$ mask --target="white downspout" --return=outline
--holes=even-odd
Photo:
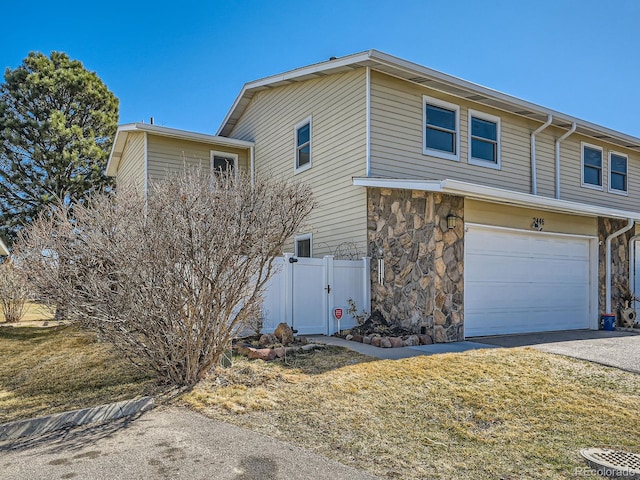
[[[635,220],[630,218],[627,225],[621,229],[613,233],[606,238],[606,260],[605,258],[606,266],[606,271],[605,286],[606,284],[605,314],[613,313],[611,311],[611,243],[613,239],[623,234],[634,227]]]
[[[371,150],[370,146],[371,142],[371,78],[370,67],[366,67],[366,93],[365,91],[366,99],[366,137],[365,141],[366,145],[366,177],[371,177]]]
[[[576,131],[577,126],[576,122],[573,122],[571,129],[564,134],[556,140],[555,145],[555,162],[556,184],[556,199],[560,199],[560,184],[561,180],[560,167],[560,145],[562,141],[563,141]]]
[[[636,234],[630,238],[628,247],[629,253],[629,273],[628,277],[629,285],[629,290],[635,294],[635,244],[636,240],[640,239],[640,235]],[[631,307],[635,309],[637,306],[637,302],[634,301]]]
[[[537,196],[537,189],[536,156],[536,135],[549,126],[554,118],[550,113],[546,122],[531,134],[531,178],[532,194]]]
[[[255,182],[255,164],[254,151],[254,147],[250,147],[250,173],[251,185],[254,186]]]

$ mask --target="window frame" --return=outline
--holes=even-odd
[[[307,116],[307,117],[295,124],[294,129],[293,141],[294,147],[294,175],[305,171],[312,167],[313,159],[313,128],[312,115]],[[298,131],[307,124],[309,125],[309,162],[302,166],[298,166],[299,152],[300,147],[298,144]]]
[[[235,178],[239,175],[238,166],[238,158],[239,158],[238,154],[216,150],[210,150],[210,173],[215,175],[214,166],[214,157],[216,156],[228,158],[233,158],[233,169]]]
[[[467,137],[468,143],[468,157],[467,162],[472,165],[501,170],[501,118],[497,116],[471,109],[468,109],[468,133]],[[472,119],[475,118],[496,124],[496,139],[495,143],[496,149],[496,161],[491,161],[475,157],[472,156],[472,140],[474,137],[472,133]],[[488,142],[492,142],[491,140],[480,137],[475,137]]]
[[[608,190],[610,193],[627,196],[629,188],[629,166],[628,155],[617,151],[610,150],[608,153],[608,163],[609,161],[608,170]],[[626,190],[621,190],[612,188],[612,173],[621,174],[621,172],[613,171],[612,164],[612,156],[614,155],[625,159],[626,164],[625,181]]]
[[[460,106],[435,98],[423,94],[422,110],[423,116],[422,128],[423,144],[423,154],[454,161],[460,161]],[[427,105],[430,105],[455,112],[455,139],[454,143],[455,147],[455,151],[453,154],[448,152],[428,147],[427,144],[427,114],[426,109]]]
[[[592,144],[585,142],[581,142],[581,187],[586,188],[603,191],[603,187],[605,174],[604,149],[600,146]],[[600,185],[596,185],[589,183],[585,183],[584,175],[585,169],[585,154],[585,147],[591,149],[600,151],[601,155],[601,174],[600,179],[601,183]],[[591,168],[595,167],[589,166]]]
[[[309,240],[309,257],[299,257],[302,258],[313,258],[313,233],[306,233],[304,234],[296,235],[294,238],[294,256],[299,258],[298,245],[299,241]]]

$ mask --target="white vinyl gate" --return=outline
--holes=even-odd
[[[359,310],[370,308],[370,258],[358,260],[336,260],[331,256],[326,256],[322,259],[294,257],[286,253],[284,257],[276,259],[276,272],[270,280],[265,290],[263,308],[265,316],[263,328],[264,333],[272,333],[280,322],[286,322],[301,334],[324,334],[331,335],[339,330],[355,326],[355,319],[347,314],[349,298],[353,299]],[[342,308],[344,317],[339,321],[334,318],[334,308]],[[296,260],[293,264],[289,258]]]

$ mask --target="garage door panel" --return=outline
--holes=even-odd
[[[476,226],[469,226],[465,239],[465,336],[587,328],[589,323],[590,257],[589,239],[585,238],[557,236],[536,232],[524,232]]]
[[[558,283],[573,282],[582,283],[589,278],[589,267],[587,261],[558,260],[537,261],[533,259],[526,259],[511,256],[506,258],[478,256],[474,259],[476,263],[475,267],[481,270],[483,283],[505,281],[505,271],[510,271],[509,278],[509,283],[537,283],[537,279],[548,277],[547,282],[552,283]],[[549,262],[554,264],[553,277],[550,277]]]
[[[478,305],[477,311],[495,306],[502,308],[516,308],[520,305],[526,305],[528,309],[538,305],[547,305],[555,307],[561,307],[568,305],[583,307],[583,301],[588,292],[588,284],[571,284],[555,283],[542,286],[540,285],[504,283],[495,283],[492,289],[470,286],[466,295],[469,302],[469,309],[474,310],[474,305]],[[554,288],[554,296],[549,295],[549,288]]]

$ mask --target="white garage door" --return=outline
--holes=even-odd
[[[476,336],[589,328],[590,262],[589,238],[503,229],[469,225],[465,237],[465,288],[464,295],[465,309],[464,320],[466,337]]]

